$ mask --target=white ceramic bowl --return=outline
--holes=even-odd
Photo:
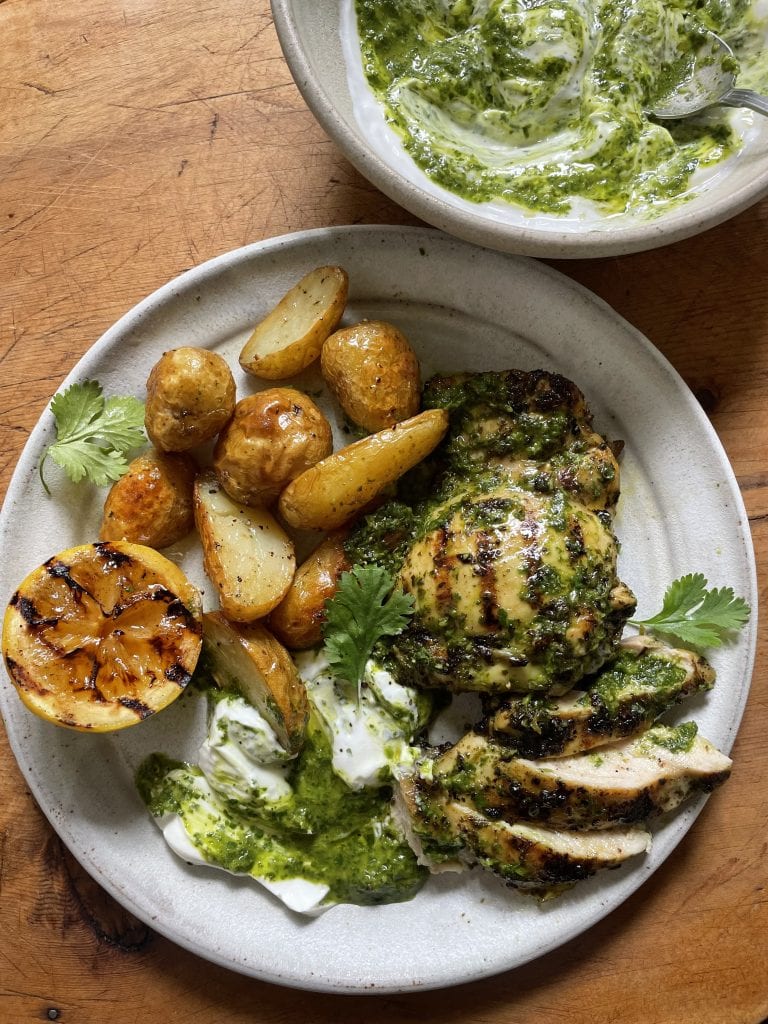
[[[689,199],[654,217],[628,213],[606,216],[584,209],[565,216],[529,212],[506,203],[475,204],[458,197],[430,181],[407,155],[394,132],[386,125],[382,111],[364,81],[354,21],[353,0],[308,3],[304,0],[272,0],[272,10],[280,42],[298,88],[316,117],[354,166],[383,192],[421,219],[460,238],[501,251],[551,258],[605,257],[651,249],[695,235],[734,216],[768,193],[768,121],[744,110],[731,114],[746,140],[743,150],[695,180]]]

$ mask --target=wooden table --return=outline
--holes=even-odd
[[[183,270],[244,243],[308,227],[354,223],[411,223],[411,217],[365,183],[326,137],[302,102],[278,47],[266,0],[0,0],[0,485],[4,491],[28,433],[71,366],[112,322],[152,290]],[[175,1022],[419,1021],[563,1024],[756,1024],[768,1015],[768,900],[764,854],[768,846],[767,639],[763,628],[751,697],[734,750],[735,772],[727,787],[714,795],[678,851],[633,898],[588,933],[523,969],[453,990],[398,997],[333,997],[280,989],[209,965],[157,935],[114,903],[82,871],[52,832],[25,787],[3,735],[0,745],[3,797],[0,813],[0,1023],[55,1019],[76,1024]],[[732,458],[752,522],[763,598],[768,578],[768,200],[697,239],[644,255],[559,266],[607,300],[670,358],[702,402]]]

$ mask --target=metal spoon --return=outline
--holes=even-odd
[[[671,69],[662,91],[653,98],[650,105],[650,111],[657,119],[670,119],[686,117],[699,112],[712,105],[722,105],[734,107],[745,107],[768,116],[768,98],[750,90],[735,88],[735,63],[732,50],[716,33],[708,32],[696,50],[682,58]]]

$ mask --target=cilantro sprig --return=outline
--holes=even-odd
[[[325,605],[326,619],[323,625],[324,649],[329,665],[337,677],[358,688],[358,697],[366,663],[378,641],[385,637],[398,635],[406,626],[413,611],[413,596],[393,590],[394,580],[387,571],[377,566],[356,566],[341,575],[337,591]]]
[[[55,395],[50,406],[55,420],[57,438],[44,453],[39,465],[40,478],[46,493],[51,494],[43,475],[44,461],[49,457],[62,468],[72,482],[77,483],[85,478],[98,486],[106,486],[120,478],[127,471],[128,463],[125,454],[145,442],[144,425],[144,403],[132,396],[104,398],[101,385],[96,380],[87,380],[81,383],[75,383],[65,391]]]
[[[742,597],[736,597],[731,587],[707,589],[707,579],[700,573],[686,575],[674,581],[666,590],[660,611],[652,617],[645,620],[631,620],[633,624],[645,632],[661,633],[687,644],[703,648],[720,646],[735,632],[743,627],[749,619],[751,608]]]

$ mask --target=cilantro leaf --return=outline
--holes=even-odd
[[[707,589],[707,581],[702,573],[684,575],[668,587],[663,599],[661,611],[654,616],[645,620],[631,620],[633,624],[646,631],[664,634],[684,643],[699,647],[721,647],[730,634],[742,628],[749,619],[751,609],[744,599],[736,597],[731,587]]]
[[[336,594],[326,604],[326,619],[323,626],[324,650],[330,666],[337,677],[359,688],[366,664],[376,643],[384,637],[398,635],[406,626],[413,609],[413,597],[393,590],[394,580],[387,571],[377,566],[357,566],[342,574]]]
[[[75,484],[85,479],[99,486],[106,486],[118,479],[126,472],[128,464],[125,454],[144,443],[144,403],[133,397],[111,397],[105,400],[99,383],[93,379],[71,385],[65,392],[57,393],[50,404],[55,421],[57,437],[44,453],[39,466],[40,477],[46,492],[50,492],[43,475],[44,461],[49,457],[60,466]]]

